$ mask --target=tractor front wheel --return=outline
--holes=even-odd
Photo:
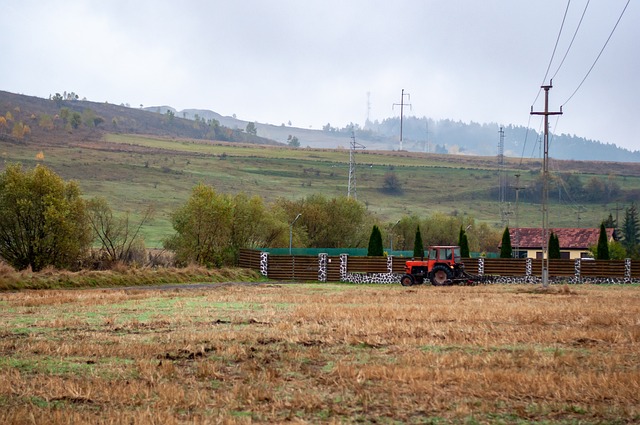
[[[430,279],[433,286],[438,286],[445,285],[448,281],[452,279],[452,274],[451,270],[447,267],[443,265],[437,265],[432,268]]]
[[[415,282],[415,281],[414,277],[410,274],[406,274],[402,276],[400,282],[402,286],[412,286]]]

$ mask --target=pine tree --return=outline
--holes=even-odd
[[[632,203],[632,205],[625,209],[625,216],[623,226],[621,230],[622,232],[622,244],[630,257],[635,257],[637,253],[640,236],[640,222],[638,216],[638,212],[635,203]]]
[[[417,226],[415,237],[414,246],[414,250],[413,257],[416,258],[423,258],[424,256],[424,247],[421,235],[419,226]]]
[[[511,240],[510,236],[509,229],[510,228],[506,227],[502,237],[502,243],[500,253],[500,258],[511,258],[512,256],[512,251]]]
[[[609,252],[607,236],[606,231],[605,222],[603,222],[600,227],[600,232],[598,241],[596,258],[599,260],[610,260]]]
[[[551,259],[560,259],[561,257],[559,239],[557,235],[555,233],[551,232],[549,239],[548,252],[548,258]]]
[[[367,256],[383,256],[384,254],[383,247],[382,238],[380,230],[377,225],[374,225],[370,236]]]

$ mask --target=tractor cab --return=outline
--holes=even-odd
[[[401,279],[401,284],[405,286],[409,286],[423,283],[425,278],[429,279],[433,285],[444,285],[450,283],[453,279],[460,278],[464,273],[464,266],[461,261],[461,252],[459,246],[430,246],[426,252],[426,257],[419,259],[413,259],[405,262],[405,273]]]

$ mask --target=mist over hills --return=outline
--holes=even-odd
[[[444,153],[465,155],[496,156],[498,151],[500,125],[496,123],[468,123],[446,119],[439,120],[423,117],[408,116],[403,118],[403,150],[414,152]],[[289,136],[294,136],[298,138],[302,147],[320,148],[348,148],[353,134],[358,142],[373,150],[399,150],[400,117],[393,117],[380,121],[366,122],[364,126],[353,124],[342,128],[332,127],[329,122],[321,129],[308,129],[295,127],[284,123],[277,125],[256,123],[257,135],[286,144]],[[549,155],[557,159],[623,162],[640,162],[640,151],[632,151],[618,146],[567,134],[551,134],[549,144]],[[516,158],[541,158],[543,134],[521,126],[504,125],[504,156]],[[224,116],[210,110],[190,109],[179,111],[167,106],[144,108],[147,110],[164,114],[167,110],[171,110],[179,117],[189,119],[215,119],[222,125],[232,128],[243,130],[250,121]]]

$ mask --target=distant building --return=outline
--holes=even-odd
[[[589,250],[590,247],[597,245],[600,232],[600,228],[549,228],[549,234],[552,232],[557,235],[560,244],[561,258],[566,259],[591,258],[592,254]],[[519,258],[526,258],[543,259],[543,229],[539,228],[509,228],[510,234],[513,256]],[[608,241],[618,240],[614,228],[606,228]]]

